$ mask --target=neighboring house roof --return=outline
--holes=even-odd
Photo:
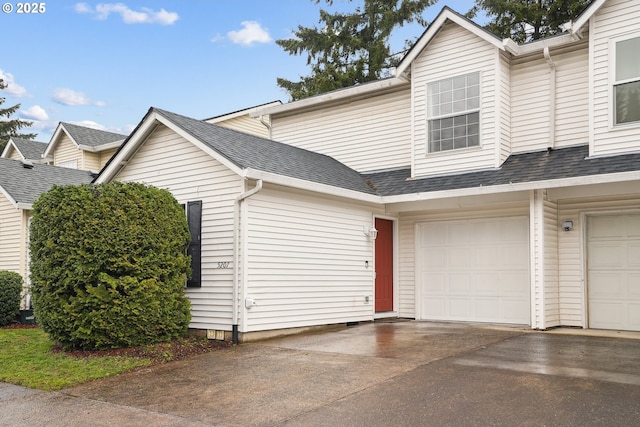
[[[640,153],[595,157],[589,158],[589,146],[581,146],[511,155],[499,169],[486,170],[459,174],[414,179],[410,179],[410,168],[377,173],[364,174],[381,196],[393,196],[417,193],[423,193],[526,183],[542,181],[561,180],[600,175],[640,171]],[[639,180],[639,174],[634,178]]]
[[[0,190],[16,208],[30,209],[32,204],[42,193],[46,192],[54,185],[77,185],[91,182],[92,178],[90,174],[86,171],[72,169],[44,164],[33,164],[22,161],[4,158],[0,158]]]
[[[252,107],[247,108],[229,113],[224,114],[204,119],[203,120],[210,123],[216,123],[244,116],[249,116],[253,112],[263,108],[281,105],[283,104],[280,100],[276,100],[271,102],[262,104]]]
[[[20,138],[15,137],[11,137],[7,143],[6,147],[2,154],[2,158],[8,153],[11,147],[20,153],[23,159],[30,160],[40,160],[46,148],[46,143]]]
[[[225,163],[239,173],[250,170],[321,184],[371,195],[375,194],[359,173],[331,157],[267,139],[223,127],[156,108],[151,108],[141,123],[102,170],[100,177],[107,172],[109,179],[116,174],[125,158],[118,154],[127,149],[131,156],[136,151],[128,144],[142,144],[142,138],[137,135],[144,132],[140,129],[151,121],[156,120],[178,131],[182,131],[188,139],[203,145],[214,153]]]
[[[46,157],[51,156],[63,133],[66,133],[69,137],[80,149],[92,152],[96,152],[119,147],[128,135],[120,134],[91,128],[64,122],[60,122],[53,135],[43,155]]]

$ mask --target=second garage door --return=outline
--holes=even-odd
[[[627,214],[625,215],[609,215],[588,217],[587,229],[588,305],[589,328],[595,328],[640,331],[640,214]]]
[[[524,217],[500,218],[433,222],[418,224],[416,236],[419,308],[419,318],[426,320],[445,320],[525,324],[530,324],[530,293],[528,219]]]

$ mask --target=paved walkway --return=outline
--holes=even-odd
[[[331,332],[294,336],[245,345],[85,384],[59,392],[44,392],[0,383],[0,426],[6,426],[327,426],[351,426],[570,425],[637,425],[640,418],[640,340],[591,336],[533,332],[524,329],[410,321],[364,324]]]

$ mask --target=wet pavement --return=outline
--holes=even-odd
[[[526,329],[477,325],[406,321],[369,323],[329,332],[293,336],[248,344],[81,385],[55,393],[32,390],[0,383],[0,426],[122,426],[430,426],[541,425],[617,426],[640,425],[640,339],[615,338],[530,331]]]

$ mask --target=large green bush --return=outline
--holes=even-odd
[[[114,182],[100,185],[55,186],[33,203],[30,248],[32,256],[31,277],[34,311],[40,327],[65,348],[98,349],[134,346],[168,340],[185,333],[190,319],[190,304],[183,290],[189,271],[189,260],[185,253],[189,233],[183,209],[168,191],[141,184]]]
[[[15,272],[7,271],[0,271],[0,326],[4,326],[7,325],[16,319],[20,312],[20,304],[23,279],[21,275]]]

